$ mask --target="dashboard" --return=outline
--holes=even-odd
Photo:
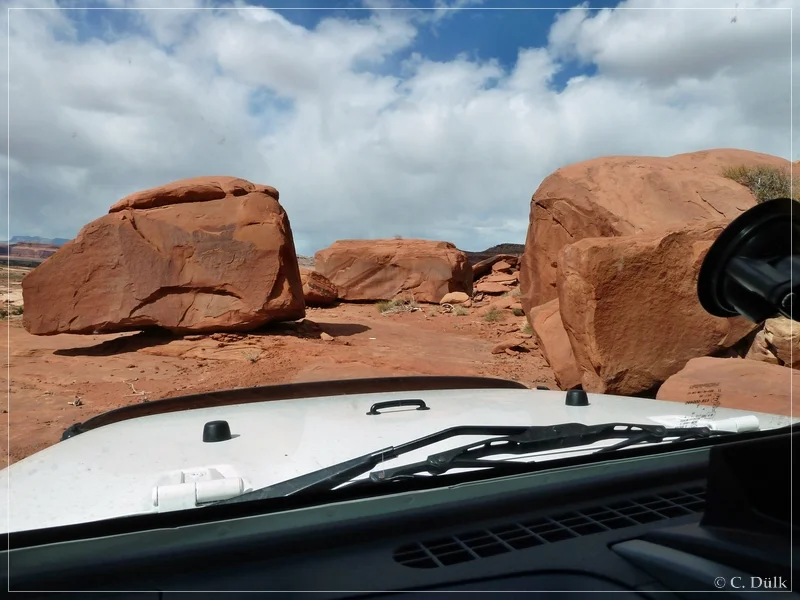
[[[509,477],[491,483],[475,482],[437,489],[295,509],[287,512],[97,536],[68,542],[28,544],[14,542],[2,564],[9,591],[27,591],[29,596],[45,598],[73,589],[77,598],[92,590],[92,598],[115,597],[166,600],[191,593],[192,599],[234,592],[291,592],[293,596],[336,599],[373,597],[411,591],[417,597],[440,597],[439,592],[502,592],[514,598],[533,591],[549,591],[561,598],[589,592],[644,598],[696,598],[716,590],[747,598],[780,591],[794,595],[792,581],[797,578],[792,510],[792,463],[797,433],[786,434]]]

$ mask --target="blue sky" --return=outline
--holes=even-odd
[[[365,3],[287,0],[249,4],[277,10],[246,11],[140,10],[167,1],[107,0],[90,6],[128,6],[138,10],[11,11],[11,235],[70,237],[127,193],[192,175],[225,174],[276,186],[291,219],[299,252],[308,254],[341,238],[406,236],[445,239],[469,250],[525,239],[530,197],[543,178],[561,166],[597,156],[620,154],[666,155],[718,147],[737,147],[791,157],[788,11],[740,11],[724,0],[708,0],[723,11],[686,11],[678,0],[659,0],[658,4],[675,10],[646,11],[648,0],[587,3],[550,0],[547,5],[564,10],[483,10],[500,6],[526,8],[531,1],[447,0],[466,9],[449,12],[342,10]],[[739,5],[789,6],[789,0],[752,0]],[[402,5],[414,9],[434,4],[419,0]],[[201,0],[173,0],[171,6],[186,6]]]
[[[393,56],[383,72],[398,73],[402,63],[415,51],[434,61],[450,61],[465,52],[472,58],[486,60],[495,59],[506,69],[513,69],[519,48],[545,46],[557,9],[567,10],[577,5],[575,0],[554,0],[538,3],[548,9],[531,10],[536,3],[529,0],[509,0],[502,2],[483,2],[450,11],[452,15],[433,26],[421,29],[415,46]],[[258,6],[271,9],[288,20],[309,29],[315,29],[321,21],[332,18],[353,19],[369,18],[371,8],[356,0],[340,1],[312,0],[285,0],[281,2],[249,2],[249,6]],[[97,10],[74,13],[74,20],[83,39],[115,37],[126,32],[143,32],[135,21],[136,11],[101,10],[103,2],[94,2],[83,6],[94,6]],[[593,75],[597,66],[570,61],[563,64],[553,81],[553,88],[562,90],[569,79],[578,75]],[[403,10],[435,10],[430,2],[394,2],[391,6]],[[614,7],[618,3],[611,1],[594,1],[586,3],[593,11]]]

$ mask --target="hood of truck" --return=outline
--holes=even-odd
[[[668,425],[677,418],[722,420],[744,417],[757,420],[757,428],[763,430],[787,426],[794,420],[784,416],[648,399],[588,394],[588,406],[568,406],[565,392],[524,389],[459,389],[352,394],[254,402],[158,413],[121,420],[73,436],[9,466],[0,473],[0,484],[10,486],[9,503],[2,503],[0,524],[8,532],[38,529],[131,515],[186,509],[293,478],[380,449],[401,444],[451,427],[467,425],[528,426],[568,423],[597,424],[612,422]],[[426,459],[428,455],[490,437],[462,436],[432,445],[379,465],[380,470]],[[203,441],[204,427],[211,421],[225,421],[231,430],[230,440]],[[414,406],[384,409],[369,415],[373,404],[392,400],[422,400],[428,410],[418,410]],[[587,449],[575,449],[569,455],[585,453]],[[563,452],[546,457],[552,459],[567,455]]]

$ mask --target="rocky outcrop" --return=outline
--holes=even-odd
[[[126,331],[158,325],[177,333],[251,330],[272,321],[293,320],[304,317],[303,292],[290,223],[274,188],[231,177],[205,177],[178,181],[130,195],[114,205],[108,214],[86,225],[76,237],[23,279],[24,327],[35,335]]]
[[[622,236],[642,233],[660,228],[717,219],[730,220],[755,204],[755,198],[747,188],[723,176],[722,168],[744,164],[788,167],[788,161],[774,156],[740,150],[720,149],[678,155],[667,158],[651,157],[603,157],[563,167],[546,178],[533,195],[530,207],[530,221],[520,275],[523,303],[526,311],[557,297],[556,282],[557,256],[562,247],[585,238]]]
[[[334,305],[338,298],[338,291],[335,285],[325,277],[319,273],[311,269],[301,267],[300,272],[305,304],[310,307],[322,307]]]
[[[562,390],[567,390],[579,387],[582,383],[582,376],[577,366],[568,335],[564,327],[559,310],[559,302],[557,299],[534,308],[528,316],[533,333],[544,356],[553,370],[557,382]]]
[[[518,294],[519,279],[518,258],[512,255],[496,255],[473,266],[473,274],[475,278],[474,289],[476,293],[490,295]]]
[[[498,254],[485,259],[478,262],[473,265],[473,278],[476,280],[492,272],[494,265],[500,262],[502,262],[513,268],[518,266],[519,260],[519,256],[503,254],[505,255]]]
[[[390,300],[402,295],[413,297],[417,302],[438,303],[449,292],[463,292],[472,296],[472,269],[465,254],[449,242],[411,239],[383,239],[379,240],[341,240],[315,254],[315,269],[333,283],[339,291],[339,298],[346,301],[369,301]]]
[[[580,371],[584,389],[590,392],[635,395],[652,388],[680,370],[692,358],[711,355],[733,345],[755,329],[756,325],[742,318],[717,318],[706,313],[696,298],[696,281],[701,263],[712,242],[724,228],[724,222],[706,222],[699,225],[634,236],[585,239],[563,248],[558,257],[558,285],[560,314]]]
[[[766,320],[763,327],[756,335],[750,348],[746,354],[746,358],[783,366],[787,366],[796,369],[800,368],[800,325],[784,317],[780,317]]]
[[[667,379],[660,387],[657,393],[657,399],[681,402],[697,405],[697,417],[713,417],[714,409],[718,407],[749,410],[780,415],[790,415],[791,403],[800,400],[800,392],[795,392],[791,384],[791,370],[775,365],[737,358],[700,357],[688,361],[684,368]],[[773,427],[788,423],[762,423],[762,426]]]

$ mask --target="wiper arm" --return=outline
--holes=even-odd
[[[411,477],[421,473],[439,475],[453,469],[476,468],[489,468],[514,472],[534,470],[530,463],[480,460],[486,457],[496,455],[517,455],[586,446],[609,439],[623,438],[620,442],[603,448],[590,450],[592,454],[612,452],[622,448],[645,443],[660,443],[671,437],[673,443],[722,435],[728,435],[734,432],[712,430],[706,427],[668,428],[661,426],[614,423],[587,426],[579,423],[569,423],[560,425],[528,428],[520,434],[488,439],[431,455],[425,461],[370,473],[370,481],[380,482]]]
[[[426,461],[373,473],[369,477],[374,482],[407,477],[424,472],[439,474],[458,468],[493,468],[510,470],[531,469],[529,464],[477,460],[483,457],[500,454],[521,454],[587,445],[607,439],[625,438],[619,443],[594,452],[609,452],[633,444],[662,441],[666,438],[677,437],[677,441],[728,433],[702,427],[669,429],[660,425],[643,425],[623,423],[613,423],[586,426],[577,422],[551,426],[462,426],[449,428],[401,445],[389,447],[288,480],[212,504],[228,504],[296,495],[312,492],[332,490],[375,468],[379,464],[416,450],[454,437],[466,435],[488,435],[499,436],[429,456]]]
[[[488,435],[509,436],[522,434],[529,428],[524,426],[459,426],[446,429],[401,445],[389,447],[294,478],[231,498],[214,503],[212,505],[228,504],[279,497],[292,496],[303,493],[333,489],[373,469],[381,463],[426,446],[429,446],[453,437],[468,435]]]

